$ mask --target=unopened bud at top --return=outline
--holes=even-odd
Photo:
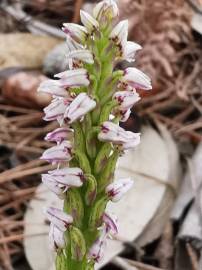
[[[100,21],[106,19],[106,18],[112,20],[110,19],[116,18],[119,14],[119,10],[117,5],[115,1],[113,0],[105,0],[103,1],[102,1],[96,5],[93,11],[93,15],[96,20]]]

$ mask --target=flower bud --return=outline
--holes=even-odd
[[[94,62],[93,56],[91,52],[88,50],[81,49],[79,50],[75,50],[68,53],[67,56],[68,59],[75,59],[89,64],[93,64]]]
[[[59,144],[65,140],[69,139],[73,133],[73,130],[67,127],[61,127],[63,128],[58,128],[51,132],[46,135],[45,139],[46,141],[57,142]]]
[[[82,118],[83,116],[96,107],[96,102],[92,99],[85,93],[80,93],[72,102],[69,106],[65,113],[64,117],[68,119],[70,124],[77,120]]]
[[[103,170],[100,174],[98,180],[98,188],[99,192],[102,192],[106,187],[113,179],[114,177],[114,173],[116,166],[117,161],[119,156],[119,151],[115,150],[114,150],[113,154],[111,154],[106,165]]]
[[[98,174],[104,169],[107,164],[108,163],[110,154],[112,149],[110,144],[108,143],[104,143],[97,155],[95,162],[94,169],[95,173]]]
[[[68,141],[63,141],[60,145],[54,146],[44,151],[44,152],[40,159],[45,160],[53,164],[59,164],[60,162],[69,161],[71,160],[72,156],[72,146],[70,142]]]
[[[105,197],[102,197],[102,198],[95,202],[93,206],[92,207],[91,214],[89,220],[89,228],[94,229],[98,227],[102,224],[102,218],[106,207],[107,201]]]
[[[115,181],[108,186],[106,188],[106,193],[109,198],[111,201],[116,202],[120,200],[125,194],[127,191],[131,189],[134,183],[130,178],[122,178],[124,179],[120,179],[116,181]]]
[[[48,207],[45,212],[46,215],[48,219],[52,224],[53,225],[57,227],[57,229],[63,232],[65,232],[69,226],[73,223],[73,217],[65,213],[61,210],[57,208],[52,207]]]
[[[80,69],[70,70],[65,71],[57,74],[55,76],[56,78],[60,78],[59,82],[66,87],[70,87],[75,88],[84,86],[88,86],[90,82],[88,78],[88,74],[86,70],[81,68]]]
[[[134,133],[129,131],[125,131],[124,129],[113,123],[109,121],[107,121],[102,124],[101,131],[98,136],[99,140],[108,142],[112,142],[114,144],[119,145],[124,149],[122,150],[127,150],[136,146],[140,143],[140,133]]]
[[[92,204],[94,201],[96,197],[97,193],[97,182],[94,176],[92,175],[87,175],[86,178],[86,184],[87,186],[85,194],[85,201],[87,205],[92,205]]]
[[[88,30],[83,26],[77,24],[71,23],[64,23],[63,26],[62,30],[63,30],[65,34],[66,34],[70,37],[75,41],[79,43],[84,43],[88,35]]]
[[[130,86],[136,89],[149,90],[151,90],[152,89],[151,82],[150,78],[145,74],[141,71],[136,68],[133,68],[132,67],[125,69],[124,74],[124,75],[120,81],[122,83]]]
[[[61,84],[58,80],[48,80],[41,82],[41,83],[38,89],[38,92],[42,92],[50,94],[54,96],[61,97],[68,97],[69,95],[66,89]]]
[[[75,156],[79,163],[79,165],[85,174],[91,174],[91,167],[88,159],[85,153],[77,150],[75,154]]]
[[[101,21],[105,19],[110,19],[110,20],[117,17],[119,14],[118,6],[114,0],[106,0],[102,1],[96,5],[93,11],[93,16],[99,21]]]
[[[82,261],[82,260],[86,253],[86,243],[84,237],[82,233],[78,228],[74,227],[72,227],[70,231],[70,237],[71,247],[71,251],[72,259],[78,261]]]
[[[65,245],[64,232],[60,230],[54,225],[51,223],[50,227],[49,238],[49,243],[51,250],[56,251],[59,249],[61,249],[65,247]]]
[[[66,211],[71,214],[74,220],[74,223],[78,226],[80,226],[81,225],[84,214],[84,210],[83,203],[80,193],[77,189],[70,189],[67,194],[66,197],[66,199],[64,203],[64,207],[65,211]]]
[[[87,28],[90,33],[95,29],[98,29],[99,27],[99,23],[88,13],[82,10],[80,12],[81,21],[83,25]]]

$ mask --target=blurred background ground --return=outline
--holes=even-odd
[[[167,221],[162,234],[154,241],[140,248],[133,243],[127,243],[122,257],[130,259],[130,265],[139,270],[153,270],[157,269],[172,270],[202,270],[201,260],[202,238],[201,227],[198,223],[202,216],[202,167],[202,148],[201,144],[202,136],[202,37],[200,32],[202,27],[202,3],[198,0],[172,0],[118,0],[122,18],[128,18],[130,27],[130,38],[143,46],[143,50],[139,53],[135,64],[152,77],[153,91],[148,94],[142,93],[143,98],[134,111],[125,128],[133,130],[146,123],[153,127],[161,123],[167,128],[177,144],[183,170],[182,183],[182,188],[177,190],[173,211]],[[70,0],[18,0],[1,0],[0,5],[0,85],[1,89],[0,100],[0,247],[0,269],[30,269],[26,261],[22,243],[24,236],[24,214],[30,200],[40,182],[40,174],[48,169],[48,165],[38,159],[41,153],[52,144],[43,141],[44,135],[55,127],[55,123],[47,124],[42,120],[42,109],[50,100],[49,95],[38,96],[36,92],[37,87],[40,82],[65,66],[63,54],[63,36],[59,29],[62,23],[68,21],[79,23],[79,11],[82,7],[90,11],[94,1]],[[128,269],[121,260],[116,259],[104,269]],[[193,171],[198,173],[193,176]]]

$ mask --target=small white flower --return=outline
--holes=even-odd
[[[65,140],[69,139],[69,137],[73,134],[73,130],[67,127],[60,127],[62,128],[58,128],[51,132],[46,135],[45,140],[47,141],[51,141],[55,142],[60,143]]]
[[[127,40],[126,46],[125,46],[122,48],[123,52],[123,59],[124,59],[129,62],[134,62],[135,60],[136,53],[137,51],[142,49],[142,47],[138,44],[134,42],[128,41]]]
[[[81,21],[84,26],[91,32],[95,29],[98,29],[99,27],[99,23],[88,13],[82,10],[80,12]]]
[[[116,18],[119,14],[118,6],[114,0],[106,0],[102,1],[96,5],[93,11],[93,17],[99,21],[106,17],[110,19]]]
[[[126,69],[125,68],[124,75],[120,81],[121,82],[124,84],[128,85],[136,89],[148,90],[152,89],[151,80],[148,76],[141,71],[136,68],[132,67],[130,67]]]
[[[107,234],[108,233],[115,235],[118,234],[117,218],[117,217],[111,214],[105,212],[103,216],[103,221],[106,227]]]
[[[72,70],[68,70],[55,75],[55,77],[60,78],[60,80],[59,80],[61,84],[66,86],[67,87],[76,87],[87,86],[91,83],[90,82],[88,78],[88,74],[86,69],[82,69],[82,68],[80,69]]]
[[[64,117],[68,119],[70,123],[72,123],[78,119],[80,119],[87,113],[96,107],[96,102],[92,99],[85,93],[80,93],[72,102],[69,106],[68,109],[65,113]]]
[[[63,26],[62,30],[70,37],[74,40],[79,43],[84,43],[86,39],[88,34],[88,30],[83,26],[77,24],[71,23],[64,23]]]
[[[38,92],[42,92],[50,94],[54,96],[63,97],[68,97],[68,93],[66,89],[62,86],[58,80],[50,80],[52,79],[48,80],[41,82],[41,83],[38,89]]]
[[[109,197],[111,201],[116,202],[120,200],[125,194],[126,193],[131,189],[134,183],[130,178],[123,178],[125,179],[120,179],[116,181],[115,181],[106,187],[106,193],[108,197]]]
[[[128,20],[125,20],[121,21],[115,26],[110,35],[110,38],[118,45],[122,44],[121,45],[123,49],[126,44],[128,35]]]
[[[112,142],[114,144],[119,145],[121,146],[123,150],[127,150],[136,146],[140,143],[140,133],[134,133],[129,131],[125,131],[124,129],[113,123],[109,121],[107,121],[102,124],[101,131],[98,135],[99,140],[108,142]]]
[[[59,249],[60,249],[64,248],[66,243],[65,242],[64,236],[64,232],[60,231],[55,225],[51,224],[50,227],[49,238],[49,242],[51,250],[56,251]]]
[[[117,101],[119,105],[119,109],[122,111],[125,111],[133,107],[134,104],[140,100],[140,97],[138,93],[134,91],[119,91],[115,93],[113,97]]]
[[[79,168],[76,167],[72,168],[66,168],[58,169],[51,171],[48,172],[51,177],[55,179],[58,183],[71,187],[80,187],[83,185],[84,177],[83,171]]]
[[[106,247],[106,241],[108,234],[106,228],[105,226],[102,231],[101,234],[98,238],[94,243],[90,249],[88,254],[88,258],[91,260],[93,260],[98,263],[99,262],[101,261],[104,255],[104,254]]]
[[[70,59],[75,59],[89,64],[93,64],[94,62],[93,56],[91,52],[88,50],[74,50],[67,54],[67,58]]]
[[[71,102],[72,100],[72,98],[54,98],[50,104],[46,107],[45,106],[44,111],[45,115],[43,119],[46,121],[50,121],[57,120],[61,126],[62,123],[64,118],[64,114],[67,108]]]
[[[72,216],[67,214],[61,210],[57,208],[51,207],[49,207],[45,209],[45,214],[48,219],[51,223],[52,224],[57,227],[59,231],[65,232],[69,226],[70,225],[73,223],[73,219]]]
[[[72,146],[70,142],[68,141],[63,141],[62,143],[56,146],[54,146],[46,150],[45,150],[40,159],[45,160],[53,164],[59,164],[60,162],[69,161],[71,160],[72,156]]]
[[[64,169],[59,169],[47,172],[49,173],[47,174],[42,174],[42,181],[48,188],[62,199],[64,198],[64,194],[69,188],[74,187],[80,187],[83,185],[84,177],[82,170],[79,168],[62,168]]]

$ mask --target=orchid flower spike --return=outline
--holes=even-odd
[[[96,265],[103,257],[108,238],[111,238],[118,233],[118,218],[106,211],[108,203],[119,201],[133,185],[133,180],[125,178],[114,181],[116,165],[118,159],[125,151],[137,146],[140,142],[140,133],[135,133],[125,130],[119,126],[119,122],[127,121],[134,106],[140,99],[139,90],[148,90],[152,88],[150,78],[141,71],[134,67],[129,67],[124,70],[116,70],[117,62],[124,60],[135,63],[136,53],[141,49],[140,45],[134,42],[128,41],[128,20],[117,22],[119,11],[116,0],[104,0],[95,5],[92,15],[81,9],[80,13],[81,25],[73,23],[64,23],[62,29],[66,36],[67,49],[64,55],[67,66],[63,71],[55,75],[55,79],[49,79],[40,85],[38,91],[50,94],[53,100],[44,110],[44,121],[58,121],[58,125],[44,137],[52,146],[44,151],[41,158],[55,166],[49,171],[42,174],[42,182],[52,192],[57,195],[63,205],[61,210],[54,207],[48,207],[45,212],[50,224],[49,242],[51,247],[56,253],[56,259],[55,270],[67,269],[69,270],[82,269],[94,270]]]

